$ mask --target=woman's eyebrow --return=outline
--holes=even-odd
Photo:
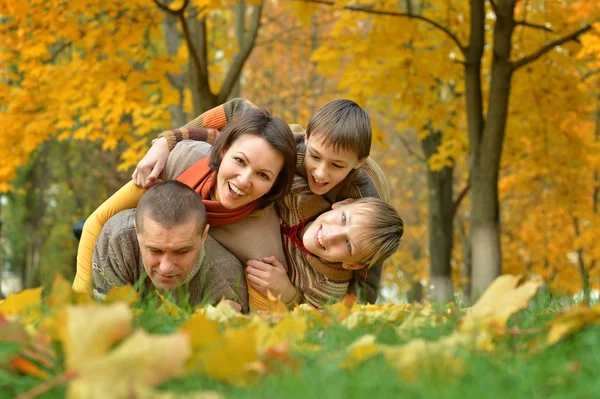
[[[242,156],[244,159],[246,163],[250,164],[250,162],[248,158],[244,152],[240,150],[236,152],[238,153],[237,154]],[[270,169],[261,169],[258,171],[265,173],[269,173],[273,178],[275,175]]]

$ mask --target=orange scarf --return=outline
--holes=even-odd
[[[257,200],[253,201],[241,207],[234,209],[225,208],[219,201],[210,200],[211,190],[216,186],[216,172],[209,167],[210,157],[205,157],[183,172],[176,180],[185,184],[199,193],[206,208],[207,214],[208,224],[212,226],[221,226],[233,223],[242,219],[252,213],[257,206]]]

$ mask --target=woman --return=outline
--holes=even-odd
[[[176,178],[194,189],[202,196],[207,212],[208,222],[212,227],[226,226],[241,222],[245,218],[254,213],[256,217],[262,217],[260,210],[288,193],[294,177],[296,161],[296,152],[294,138],[287,124],[280,119],[271,117],[263,111],[247,109],[224,129],[214,143],[213,147],[206,145],[204,152],[185,155],[177,161],[177,167],[190,164],[192,159],[196,162],[182,173],[176,168],[165,168],[165,178],[169,180]],[[91,275],[92,265],[91,258],[95,242],[105,222],[119,211],[136,207],[139,199],[146,189],[136,187],[131,181],[118,191],[98,208],[86,221],[78,249],[77,264],[77,272],[73,286],[74,292],[91,293]]]

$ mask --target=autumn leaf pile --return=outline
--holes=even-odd
[[[506,274],[498,278],[472,307],[398,304],[355,306],[349,308],[342,304],[331,305],[321,311],[301,306],[290,312],[273,297],[274,311],[241,316],[223,303],[186,312],[162,297],[148,309],[130,287],[113,290],[102,305],[89,298],[73,294],[66,280],[57,278],[46,296],[42,295],[42,288],[27,290],[9,297],[0,304],[0,349],[5,356],[0,357],[0,383],[4,389],[13,381],[12,388],[23,398],[33,398],[61,388],[71,398],[179,397],[183,394],[163,387],[177,387],[177,380],[196,376],[238,389],[260,386],[265,379],[282,374],[301,376],[309,358],[326,357],[327,363],[339,373],[351,373],[377,359],[393,371],[399,380],[414,384],[433,371],[443,372],[447,380],[459,378],[467,366],[466,355],[492,356],[506,348],[506,341],[515,336],[527,337],[514,350],[534,355],[549,350],[561,340],[600,320],[600,306],[577,305],[559,312],[551,312],[547,322],[535,328],[521,329],[514,315],[529,306],[541,283]],[[185,397],[219,398],[223,393],[204,389],[186,392]],[[446,333],[436,337],[424,337],[419,333],[432,326],[445,329]],[[343,331],[361,331],[351,342],[344,342]],[[18,381],[29,381],[28,389],[18,387]],[[387,338],[379,339],[382,329],[388,331]],[[339,341],[332,351],[331,343],[337,335]]]

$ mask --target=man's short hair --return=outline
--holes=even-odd
[[[147,216],[157,223],[167,228],[172,228],[188,222],[192,218],[196,219],[197,223],[196,225],[198,233],[202,234],[207,224],[206,210],[200,195],[188,186],[178,181],[173,180],[160,183],[154,186],[142,196],[138,204],[135,218],[137,233],[143,233],[143,216]]]
[[[309,140],[311,135],[320,137],[325,145],[332,145],[335,150],[342,149],[354,152],[361,159],[368,157],[370,152],[372,137],[372,130],[369,117],[365,110],[359,106],[356,102],[345,99],[338,99],[328,103],[319,109],[309,121],[306,132],[306,136]]]

